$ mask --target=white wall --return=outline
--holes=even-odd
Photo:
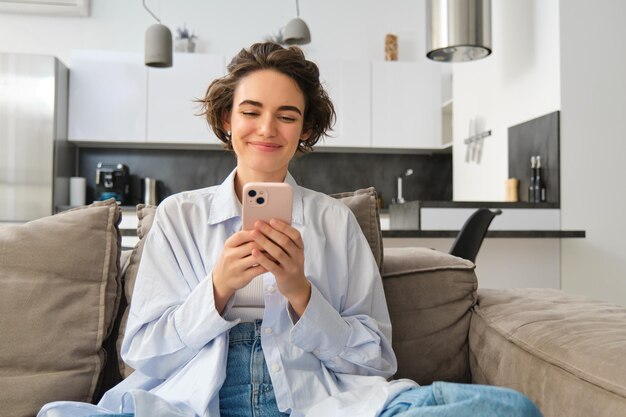
[[[370,60],[384,60],[384,35],[390,31],[399,35],[399,61],[425,60],[425,0],[391,0],[384,2],[376,0],[300,0],[300,14],[310,27],[313,43],[302,48],[312,56]],[[155,22],[138,0],[92,0],[91,16],[86,18],[72,17],[51,17],[0,13],[0,52],[34,53],[55,55],[67,63],[70,49],[107,49],[125,51],[143,51],[144,34],[147,27]],[[147,2],[149,6],[176,35],[175,29],[186,23],[200,38],[197,51],[231,56],[242,48],[275,33],[296,13],[295,0],[152,0]]]
[[[561,239],[510,238],[487,238],[483,243],[477,256],[475,273],[478,279],[478,288],[553,288],[557,289],[561,287],[560,278],[560,264],[559,253],[561,245]],[[447,253],[450,249],[455,239],[441,238],[385,238],[383,243],[385,248],[400,247],[423,247],[435,249]]]
[[[503,201],[505,196],[505,181],[508,177],[508,127],[560,109],[559,60],[558,0],[539,0],[503,1],[493,0],[492,5],[492,31],[493,53],[487,58],[474,62],[453,64],[453,91],[454,103],[453,126],[453,199],[460,201]],[[493,135],[484,139],[480,162],[472,161],[466,162],[467,147],[462,142],[470,135],[469,126],[473,118],[484,119],[484,130],[491,130]]]
[[[592,3],[581,0],[535,0],[527,1],[492,2],[494,55],[481,61],[453,65],[454,125],[454,200],[502,200],[504,196],[504,181],[508,175],[507,127],[555,110],[561,109],[561,228],[586,231],[586,239],[561,239],[561,288],[567,291],[626,305],[626,245],[622,239],[626,234],[626,197],[622,180],[626,178],[624,122],[626,111],[626,31],[623,20],[626,15],[626,3],[621,0],[602,0]],[[485,139],[483,157],[481,164],[464,162],[465,148],[461,142],[468,134],[469,119],[477,116],[485,118],[486,129],[492,129],[494,136]]]
[[[566,290],[626,305],[626,219],[626,197],[624,182],[626,178],[626,138],[624,125],[626,118],[626,29],[624,23],[626,4],[623,0],[600,0],[592,2],[580,0],[562,0],[560,5],[561,57],[561,170],[562,228],[585,229],[588,236],[584,239],[564,239],[562,245],[562,287]]]

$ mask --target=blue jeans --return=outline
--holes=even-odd
[[[226,375],[226,379],[219,392],[219,400],[221,417],[287,417],[290,415],[279,411],[275,399],[273,387],[264,357],[261,345],[261,319],[253,323],[241,323],[231,329],[229,333],[229,346]]]
[[[541,411],[526,397],[520,393],[511,389],[484,385],[435,382],[431,385],[419,387],[402,392],[389,403],[379,417],[475,417],[542,417]]]
[[[520,393],[510,389],[490,386],[436,382],[429,386],[417,387],[403,392],[390,401],[379,417],[542,417],[541,413],[529,399]],[[226,379],[219,393],[221,417],[288,417],[278,410],[271,381],[261,346],[261,319],[253,323],[241,323],[231,329],[229,335],[229,346]],[[132,414],[111,414],[106,417],[132,417]]]

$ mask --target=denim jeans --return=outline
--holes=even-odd
[[[229,333],[229,347],[227,363],[226,379],[219,393],[220,413],[222,417],[286,417],[290,414],[281,413],[278,409],[275,398],[272,384],[264,357],[261,345],[261,319],[255,322],[241,323],[231,329]]]
[[[526,397],[520,393],[511,389],[484,385],[435,382],[431,385],[418,387],[402,392],[389,403],[379,417],[460,417],[464,416],[489,417],[542,417],[541,411]]]

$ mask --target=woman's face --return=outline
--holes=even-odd
[[[224,122],[224,127],[231,131],[232,145],[237,157],[237,172],[248,181],[283,181],[287,171],[289,163],[296,151],[300,140],[308,137],[302,133],[305,104],[304,96],[295,81],[289,77],[275,70],[258,70],[241,79],[234,93],[232,111]]]

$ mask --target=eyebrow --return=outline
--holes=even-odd
[[[284,105],[286,106],[280,106],[277,110],[283,111],[288,110],[293,111],[297,113],[302,117],[302,113],[300,109],[294,106]],[[246,104],[247,104],[262,108],[263,104],[257,101],[251,100],[244,100],[238,105],[240,106]]]

